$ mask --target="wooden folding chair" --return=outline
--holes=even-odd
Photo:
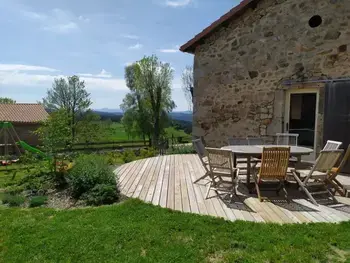
[[[266,183],[277,183],[278,184],[277,188],[273,188],[268,190],[274,190],[278,195],[282,188],[287,199],[287,192],[285,188],[285,182],[287,174],[289,160],[290,154],[290,147],[264,147],[263,150],[260,168],[258,174],[256,168],[253,175],[255,183],[255,188],[257,192],[260,203],[267,198],[261,196],[261,192],[260,185]]]
[[[347,192],[347,189],[336,179],[337,175],[341,172],[343,168],[348,162],[350,158],[350,145],[349,145],[345,154],[343,157],[343,158],[338,167],[333,167],[330,172],[328,178],[325,180],[327,181],[329,186],[335,190],[331,193],[334,195],[337,191],[341,196],[346,196]]]
[[[328,189],[328,184],[327,179],[330,175],[332,169],[339,159],[343,153],[343,150],[322,150],[314,165],[311,169],[301,170],[292,169],[292,173],[295,179],[298,183],[300,187],[305,193],[314,204],[318,205],[316,201],[313,196],[316,195],[329,194],[334,199],[332,192]],[[318,189],[315,191],[314,187],[321,188],[321,190]]]
[[[233,162],[233,156],[232,151],[213,148],[205,148],[208,154],[208,159],[210,171],[209,176],[210,174],[211,182],[208,187],[206,197],[207,199],[209,194],[210,190],[214,190],[219,196],[219,192],[226,192],[230,193],[231,197],[236,193],[236,187],[238,183],[238,177],[239,169],[234,167]],[[228,178],[230,180],[224,180],[224,178]]]
[[[324,150],[335,150],[339,149],[339,148],[342,144],[342,142],[335,141],[329,140],[326,143],[326,144],[323,149]]]
[[[284,145],[297,146],[298,144],[298,140],[299,134],[287,133],[277,133],[276,136],[277,136],[276,140],[276,144],[279,145]]]
[[[193,182],[194,183],[196,183],[201,180],[209,176],[209,173],[207,152],[204,145],[203,144],[201,139],[195,139],[197,140],[192,140],[193,145],[196,152],[205,170],[205,174]]]

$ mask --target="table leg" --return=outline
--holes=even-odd
[[[233,164],[236,169],[237,167],[237,159],[236,154],[233,154]],[[237,172],[236,173],[236,178],[239,176]]]
[[[247,159],[247,172],[246,183],[249,190],[250,187],[250,183],[251,167],[251,156],[248,156]]]

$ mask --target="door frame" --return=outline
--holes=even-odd
[[[314,152],[316,153],[317,149],[318,133],[318,121],[319,103],[320,91],[318,87],[308,87],[306,88],[292,88],[288,90],[286,90],[285,99],[285,106],[284,117],[283,130],[284,132],[289,132],[289,128],[290,126],[289,122],[290,112],[290,104],[291,94],[316,93],[316,97],[315,120],[314,141]],[[288,122],[288,131],[286,125]]]

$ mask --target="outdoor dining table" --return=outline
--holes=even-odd
[[[247,160],[247,168],[246,183],[248,187],[250,186],[251,166],[251,159],[254,158],[261,158],[262,153],[264,147],[290,147],[290,152],[292,157],[296,157],[299,164],[300,161],[301,163],[301,157],[304,155],[308,155],[312,153],[313,151],[312,149],[305,147],[297,146],[281,145],[275,146],[277,145],[233,145],[229,146],[225,146],[220,149],[231,150],[233,153],[234,165],[236,168],[237,164],[237,158],[246,158]]]

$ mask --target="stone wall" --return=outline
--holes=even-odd
[[[285,90],[290,88],[282,84],[286,80],[299,80],[337,78],[350,76],[349,54],[350,50],[350,2],[346,0],[260,0],[255,9],[249,9],[240,17],[234,20],[211,35],[195,50],[194,69],[194,115],[193,132],[194,136],[203,136],[208,145],[217,147],[227,144],[227,137],[231,136],[240,137],[264,135],[272,135],[283,130],[283,123],[285,96]],[[323,107],[320,100],[318,116],[319,135],[322,137],[323,119]],[[314,28],[310,27],[308,20],[315,15],[320,15],[322,19],[322,24]],[[324,97],[324,89],[320,88],[320,98]]]

